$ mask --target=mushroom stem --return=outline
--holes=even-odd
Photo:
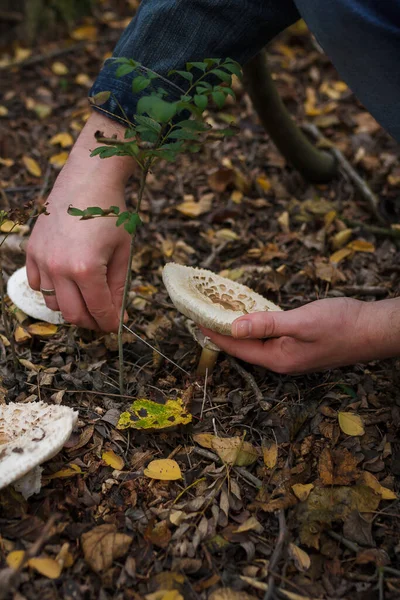
[[[206,373],[211,374],[216,363],[219,353],[219,351],[207,347],[203,347],[200,359],[198,365],[196,373],[200,376],[205,376]]]

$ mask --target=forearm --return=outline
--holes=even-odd
[[[360,347],[361,356],[359,361],[363,361],[400,356],[400,297],[391,299],[368,303],[363,303],[363,307],[357,324],[357,328],[361,336]]]

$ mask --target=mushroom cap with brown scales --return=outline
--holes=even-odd
[[[68,407],[60,405],[49,405],[43,402],[31,402],[27,403],[10,403],[6,405],[0,405],[0,489],[18,481],[34,469],[40,478],[40,471],[37,467],[58,453],[69,438],[78,417],[78,412]],[[31,485],[36,486],[35,475]],[[28,497],[32,494],[27,491],[24,497]]]
[[[38,320],[53,324],[61,324],[65,322],[61,312],[52,310],[48,308],[43,297],[42,293],[34,290],[30,287],[27,276],[26,267],[22,267],[15,272],[9,279],[7,285],[7,293],[13,304],[27,315]]]
[[[178,310],[196,323],[224,335],[231,335],[231,325],[239,317],[253,312],[274,311],[281,311],[281,308],[246,286],[222,277],[208,270],[184,266],[174,263],[167,263],[163,270],[163,280],[172,301]]]

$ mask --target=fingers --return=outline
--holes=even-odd
[[[204,328],[201,328],[204,334],[210,338],[220,349],[237,358],[256,365],[262,366],[277,372],[285,372],[286,368],[285,360],[282,351],[282,344],[280,339],[273,339],[265,341],[259,340],[238,340],[230,336],[225,336]]]
[[[40,290],[54,290],[54,295],[49,295],[43,294],[43,297],[48,308],[56,311],[60,310],[59,305],[57,299],[57,292],[55,284],[47,273],[43,271],[40,271]]]
[[[78,286],[71,280],[64,278],[57,278],[55,282],[58,304],[64,318],[67,323],[71,323],[86,329],[99,330],[98,322],[90,315]]]
[[[31,288],[36,291],[40,291],[40,273],[35,261],[32,259],[30,254],[27,254],[26,265],[28,281]]]
[[[99,267],[80,273],[75,276],[75,280],[79,288],[88,311],[97,324],[98,328],[106,332],[115,332],[118,330],[119,318],[118,310],[114,304],[110,289],[108,285],[106,267]]]
[[[130,239],[129,243],[118,247],[114,253],[107,268],[107,279],[113,303],[119,315],[121,310],[126,275],[129,256],[130,244]]]
[[[246,315],[235,320],[232,325],[232,336],[239,339],[252,338],[275,338],[283,336],[289,336],[296,337],[303,334],[306,326],[307,313],[304,306],[300,308],[287,311],[271,311],[259,312]]]

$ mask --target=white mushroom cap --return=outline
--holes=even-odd
[[[280,307],[269,301],[246,286],[222,277],[208,270],[184,266],[169,262],[163,269],[163,280],[172,301],[178,310],[196,323],[222,334],[231,335],[231,326],[234,320],[245,314],[262,311],[281,311]]]
[[[33,402],[29,403],[12,403],[0,406],[0,490],[18,480],[36,467],[57,454],[69,438],[78,417],[78,413],[69,407],[58,405],[48,405],[43,402]]]
[[[61,312],[49,309],[46,305],[42,293],[32,290],[29,285],[25,266],[19,269],[9,278],[7,286],[7,293],[14,305],[21,310],[27,315],[44,322],[55,324],[61,324],[65,322],[62,316]]]

